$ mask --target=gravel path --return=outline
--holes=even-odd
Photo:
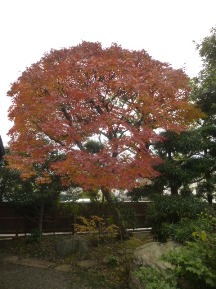
[[[19,264],[15,264],[4,260],[5,256],[0,255],[0,289],[88,289],[86,286],[79,284],[73,280],[73,277],[71,273],[60,272],[55,270],[54,268],[40,268],[36,267],[24,266]]]
[[[8,262],[0,262],[0,289],[72,289],[71,281],[68,274],[61,272],[57,272],[53,269],[48,269],[29,267],[16,264],[12,264]]]

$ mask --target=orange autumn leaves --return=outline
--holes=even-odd
[[[108,48],[102,48],[100,43],[83,42],[79,45],[68,49],[54,50],[47,54],[38,62],[29,67],[12,86],[8,94],[12,97],[13,103],[9,112],[10,119],[14,121],[14,125],[10,131],[11,140],[10,144],[11,154],[9,158],[11,166],[20,170],[25,177],[33,174],[37,175],[35,164],[45,162],[53,152],[57,152],[63,156],[60,160],[50,160],[49,172],[61,175],[63,181],[75,183],[87,188],[129,188],[135,186],[138,178],[153,178],[157,173],[153,168],[160,160],[150,150],[151,145],[159,138],[155,131],[157,129],[170,129],[179,131],[199,117],[201,113],[188,101],[189,93],[188,77],[180,70],[174,70],[167,64],[154,60],[144,51],[128,51],[115,44]],[[85,145],[92,140],[101,143],[101,149],[96,153],[89,152]],[[44,179],[48,180],[47,170],[44,174]]]

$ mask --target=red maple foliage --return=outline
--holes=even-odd
[[[27,69],[11,87],[8,95],[12,97],[13,103],[9,111],[9,118],[15,123],[9,133],[11,137],[10,148],[11,152],[10,159],[11,166],[21,170],[23,177],[28,177],[35,173],[33,164],[44,163],[52,153],[57,151],[63,155],[60,161],[53,160],[50,165],[50,170],[61,175],[63,181],[72,182],[86,188],[130,188],[135,186],[139,178],[152,178],[158,173],[152,168],[160,160],[151,152],[150,147],[158,138],[156,129],[171,129],[177,131],[182,129],[193,120],[199,116],[199,111],[188,101],[189,89],[188,78],[182,70],[174,70],[166,63],[154,60],[144,51],[129,51],[115,44],[108,48],[102,48],[100,43],[83,42],[79,45],[68,49],[54,50],[44,55],[42,59]],[[97,151],[89,150],[87,144],[92,140],[99,143]],[[45,171],[40,181],[47,181],[49,175]]]

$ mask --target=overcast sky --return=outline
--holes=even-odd
[[[6,146],[8,140],[7,133],[12,124],[8,121],[7,112],[11,100],[6,95],[11,83],[15,81],[26,67],[37,61],[52,48],[57,49],[77,45],[83,40],[101,42],[103,46],[109,46],[113,41],[125,48],[137,50],[145,49],[153,58],[170,63],[175,68],[184,67],[189,76],[196,76],[201,68],[201,62],[193,41],[200,42],[204,37],[209,35],[211,28],[216,25],[216,0],[210,0],[95,0],[1,0],[0,5],[0,44],[0,97],[1,101],[0,114],[0,134]]]

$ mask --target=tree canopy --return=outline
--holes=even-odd
[[[131,192],[135,198],[137,198],[155,193],[162,193],[166,189],[170,190],[172,194],[191,194],[189,186],[194,183],[198,183],[197,190],[197,195],[206,198],[211,204],[215,194],[216,174],[215,175],[216,162],[216,99],[216,28],[212,28],[210,36],[205,37],[201,43],[197,47],[203,62],[203,67],[198,76],[191,81],[192,85],[191,98],[199,107],[204,114],[200,119],[198,125],[194,127],[188,127],[187,130],[178,133],[171,131],[165,131],[160,134],[164,137],[164,141],[159,141],[155,144],[154,149],[155,153],[164,161],[155,168],[161,173],[151,184],[142,188],[137,188]]]
[[[156,129],[179,131],[196,118],[200,116],[200,111],[189,102],[189,79],[182,70],[175,70],[169,65],[153,59],[144,51],[129,51],[115,44],[108,48],[102,48],[100,43],[84,42],[80,45],[67,49],[53,50],[43,56],[41,60],[27,68],[13,85],[8,93],[12,98],[13,103],[9,111],[9,118],[15,123],[9,133],[11,137],[10,147],[11,151],[10,160],[11,166],[21,171],[23,177],[29,177],[35,174],[34,164],[44,163],[51,153],[58,151],[64,156],[59,160],[53,160],[48,169],[61,176],[63,181],[76,183],[85,188],[130,188],[136,186],[138,178],[153,178],[157,173],[154,168],[160,161],[159,157],[155,156],[150,149],[151,144],[160,139]],[[44,182],[49,180],[49,175],[44,172],[39,181]]]
[[[203,161],[205,163],[205,167],[202,173],[203,177],[203,182],[199,184],[200,189],[199,191],[205,195],[207,195],[208,200],[211,204],[215,193],[216,181],[216,114],[216,27],[211,29],[211,34],[203,39],[203,41],[197,46],[201,57],[203,62],[203,68],[200,72],[198,77],[194,79],[193,86],[193,97],[197,102],[202,111],[205,113],[205,117],[202,122],[201,126],[199,129],[202,138],[203,148],[200,152],[200,157]]]

